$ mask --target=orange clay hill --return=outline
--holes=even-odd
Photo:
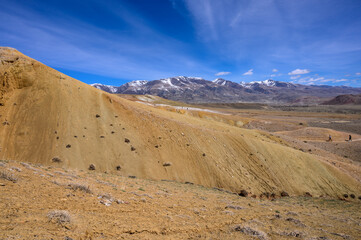
[[[257,195],[266,192],[279,194],[282,190],[292,195],[303,195],[306,191],[315,196],[326,195],[337,197],[349,192],[360,192],[361,184],[345,173],[328,164],[321,157],[299,151],[289,147],[287,143],[274,136],[259,131],[243,129],[226,124],[159,109],[106,93],[65,75],[30,58],[11,48],[0,48],[0,118],[1,122],[0,133],[0,159],[43,164],[82,170],[87,170],[92,163],[97,171],[156,180],[166,179],[182,182],[190,182],[209,187],[224,188],[238,193],[242,189]]]

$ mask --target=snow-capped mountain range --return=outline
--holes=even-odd
[[[357,94],[361,93],[361,88],[354,88],[342,86],[311,86],[278,81],[270,79],[263,81],[255,81],[247,83],[243,82],[238,83],[220,78],[210,81],[197,77],[191,77],[180,76],[151,81],[141,80],[132,81],[118,87],[100,84],[91,84],[92,86],[107,92],[122,94],[148,94],[160,96],[168,99],[192,103],[221,102],[251,102],[274,103],[302,103],[303,99],[307,99],[312,96],[312,101],[319,99],[320,102],[326,99],[334,97],[341,94]]]

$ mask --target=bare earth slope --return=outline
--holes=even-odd
[[[361,216],[359,195],[352,199],[350,191],[348,199],[352,201],[341,201],[327,198],[295,197],[277,198],[273,200],[246,198],[215,189],[206,188],[196,185],[128,178],[116,175],[73,170],[23,163],[0,161],[0,173],[5,172],[17,179],[15,183],[0,177],[0,239],[81,239],[85,240],[96,239],[232,239],[261,239],[265,240],[298,239],[316,240],[329,239],[337,240],[348,239],[358,240],[361,236],[360,221]]]
[[[283,190],[293,194],[303,194],[309,192],[314,195],[324,194],[339,196],[346,192],[360,192],[360,184],[356,180],[323,161],[319,157],[293,149],[276,137],[254,130],[247,130],[224,124],[166,111],[128,100],[104,92],[64,75],[59,72],[23,55],[14,49],[0,48],[1,123],[0,134],[1,158],[35,163],[48,164],[80,169],[87,169],[90,164],[94,164],[97,171],[116,172],[116,167],[120,166],[119,174],[159,180],[168,179],[183,182],[187,181],[214,187],[221,187],[234,191],[245,189],[253,193],[272,192],[278,193]],[[52,163],[53,157],[59,157],[61,163]],[[125,142],[126,137],[130,142]]]

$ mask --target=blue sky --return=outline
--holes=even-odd
[[[133,80],[152,80],[174,76],[195,76],[211,80],[220,77],[237,82],[243,81],[247,82],[264,80],[270,78],[277,80],[306,84],[344,85],[361,87],[361,0],[255,0],[251,1],[235,0],[123,0],[98,1],[58,0],[0,0],[0,46],[14,47],[23,53],[86,83],[98,82],[103,84],[120,85]]]

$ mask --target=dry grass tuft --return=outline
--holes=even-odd
[[[13,174],[5,170],[1,171],[0,172],[0,178],[10,181],[15,182],[13,183],[17,182],[18,178]]]
[[[47,217],[48,217],[50,221],[60,224],[70,223],[71,221],[71,217],[68,211],[62,210],[53,210],[49,212],[48,211]]]
[[[89,187],[90,186],[83,185],[85,184],[74,183],[70,183],[69,182],[68,187],[71,189],[75,191],[78,190],[83,191],[87,193],[92,193],[92,192]]]

